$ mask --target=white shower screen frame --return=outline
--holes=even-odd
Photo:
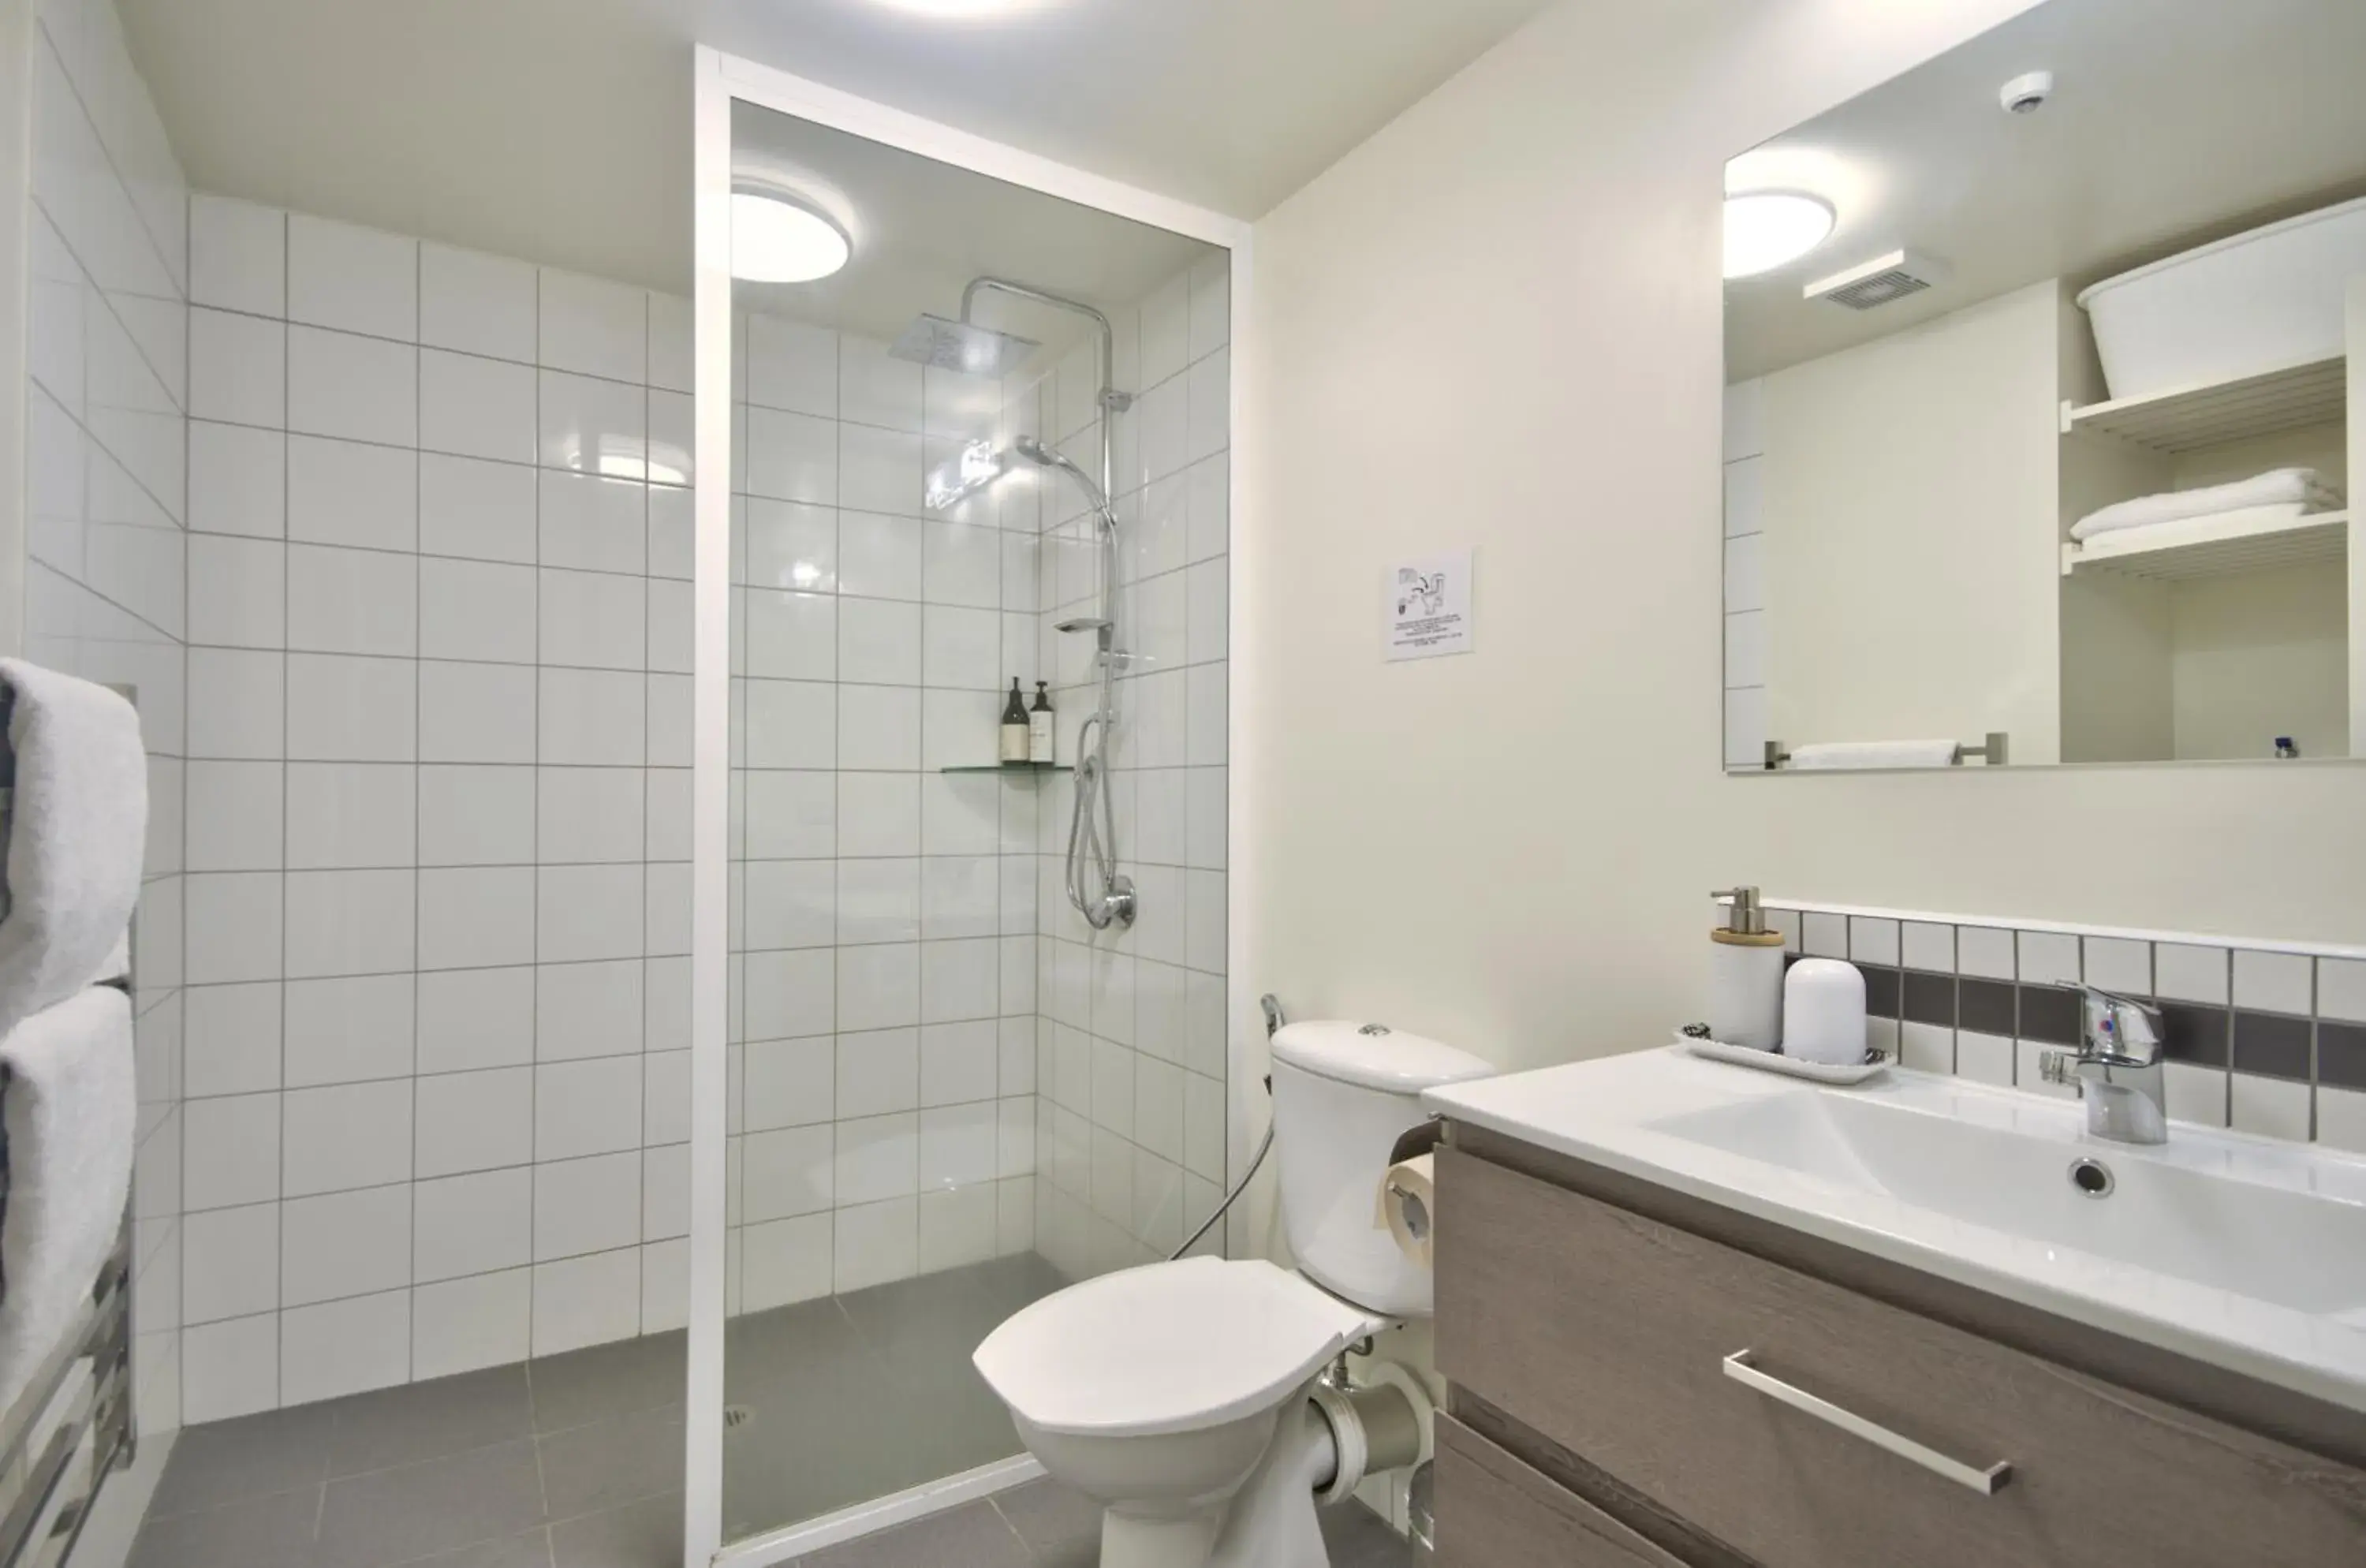
[[[1256,857],[1240,802],[1256,761],[1243,718],[1242,671],[1255,671],[1253,583],[1240,545],[1255,524],[1243,491],[1255,460],[1254,434],[1242,416],[1256,362],[1249,223],[1056,162],[704,46],[694,50],[695,465],[692,1029],[692,1213],[686,1411],[685,1568],[762,1568],[1040,1476],[1042,1467],[1026,1455],[727,1545],[722,1540],[726,1214],[729,570],[733,285],[730,267],[731,105],[746,102],[1226,249],[1231,256],[1230,574],[1228,747],[1227,1163],[1237,1181],[1267,1113],[1241,1087],[1261,1081],[1265,1070],[1249,966],[1255,913],[1243,895]],[[1251,1221],[1238,1213],[1228,1218],[1227,1252],[1262,1247]]]

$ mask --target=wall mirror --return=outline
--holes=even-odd
[[[2054,0],[1730,162],[1726,172],[1725,762],[1733,771],[2349,758],[2366,754],[2366,572],[2349,541],[2351,475],[2366,465],[2366,6],[2349,0]]]

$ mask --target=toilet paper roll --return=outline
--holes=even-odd
[[[1400,1251],[1425,1269],[1432,1267],[1435,1207],[1434,1156],[1425,1155],[1390,1166],[1380,1186],[1376,1224],[1385,1224]]]

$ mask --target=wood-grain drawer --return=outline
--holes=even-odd
[[[1515,1457],[1442,1412],[1436,1417],[1436,1510],[1434,1562],[1440,1568],[1682,1568],[1682,1563]]]
[[[2366,1562],[2366,1474],[2090,1378],[1755,1257],[1449,1149],[1439,1154],[1436,1353],[1443,1375],[1765,1568],[2356,1568]],[[2003,1461],[2012,1467],[2004,1486],[1985,1495],[1733,1378],[1724,1362],[1740,1350],[1764,1374],[1975,1470]]]

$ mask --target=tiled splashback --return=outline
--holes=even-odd
[[[2076,1090],[2043,1081],[2040,1054],[2077,1043],[2080,1023],[2075,986],[2083,983],[2157,1002],[2167,1023],[2169,1109],[2174,1120],[2366,1153],[2366,952],[2069,926],[2050,922],[1996,922],[1770,899],[1767,917],[1795,955],[1848,959],[1865,974],[1871,1043],[1895,1054],[1903,1066],[2065,1098]]]

